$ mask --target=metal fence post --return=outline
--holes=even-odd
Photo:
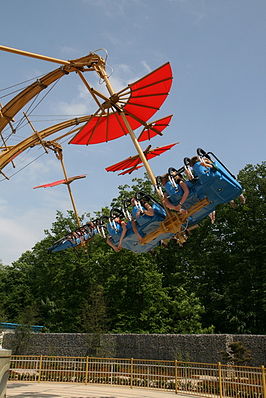
[[[86,361],[85,376],[85,384],[89,383],[88,382],[88,367],[89,363],[88,359],[89,359],[87,355],[86,357]]]
[[[177,360],[175,360],[175,392],[177,395],[178,391],[178,375],[177,371],[178,373],[177,364]]]
[[[114,363],[111,363],[111,376],[110,379],[111,377],[110,383],[111,381],[111,385],[113,385],[113,381],[114,367]]]
[[[132,389],[136,386],[144,386],[148,388],[157,388],[161,389],[165,387],[170,389],[177,394],[181,393],[185,394],[194,393],[194,380],[196,386],[198,381],[202,380],[205,385],[204,392],[214,395],[220,398],[233,395],[240,391],[246,394],[260,395],[260,398],[266,398],[266,375],[265,366],[250,367],[246,366],[242,367],[236,367],[229,365],[224,365],[219,362],[215,364],[187,363],[178,360],[166,361],[168,364],[160,365],[164,361],[141,360],[132,358],[128,358],[123,361],[116,363],[116,359],[108,358],[109,370],[106,372],[106,362],[103,362],[103,358],[82,357],[82,363],[71,357],[57,357],[42,355],[37,355],[33,357],[25,356],[13,356],[11,365],[12,373],[10,376],[10,381],[25,375],[32,381],[34,374],[34,379],[37,383],[48,381],[56,382],[64,380],[71,381],[73,375],[78,375],[77,380],[81,383],[80,376],[82,373],[82,382],[88,383],[93,382],[98,384],[106,381],[106,374],[110,375],[108,380],[113,384],[124,384]],[[194,374],[190,374],[191,369],[199,370]],[[149,378],[150,384],[145,383]],[[197,387],[197,393],[200,393]]]
[[[130,387],[132,390],[133,386],[133,363],[134,359],[132,357],[131,359],[130,374]]]
[[[264,365],[261,366],[262,374],[262,387],[263,397],[266,398],[266,386],[265,373],[265,369]]]
[[[41,381],[41,377],[42,365],[42,358],[43,358],[41,354],[40,357],[39,368],[38,383]]]
[[[223,393],[222,378],[222,369],[221,364],[222,363],[218,362],[218,370],[219,386],[219,397],[222,398],[223,398]]]

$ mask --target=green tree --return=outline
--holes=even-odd
[[[233,365],[248,365],[252,359],[250,350],[249,350],[244,346],[242,342],[237,341],[229,344],[228,350],[221,353],[222,355],[222,359],[228,363],[232,364]]]
[[[246,205],[241,205],[238,201],[238,205],[235,209],[229,205],[221,206],[217,212],[217,222],[212,226],[207,219],[202,224],[194,233],[183,251],[183,263],[192,277],[186,281],[193,284],[195,293],[201,300],[206,309],[206,313],[203,317],[204,324],[208,326],[213,322],[216,331],[223,333],[248,333],[261,334],[265,333],[266,320],[265,315],[265,279],[266,275],[265,258],[265,162],[260,165],[254,166],[248,165],[239,174],[239,179],[245,189]]]
[[[96,332],[175,333],[209,333],[214,331],[220,333],[265,333],[266,280],[265,267],[265,162],[257,166],[247,165],[239,174],[239,179],[245,188],[246,204],[233,208],[228,205],[221,206],[217,211],[217,222],[212,226],[208,218],[202,221],[199,227],[191,233],[187,243],[181,249],[172,239],[167,246],[155,249],[152,253],[138,254],[125,250],[115,253],[99,235],[93,238],[86,248],[66,250],[52,255],[47,253],[47,249],[70,230],[75,229],[76,223],[72,212],[67,212],[66,216],[58,212],[50,230],[46,232],[46,237],[31,250],[24,253],[18,260],[8,267],[0,265],[0,314],[2,319],[13,322],[36,323],[46,326],[51,332]],[[152,190],[150,182],[146,179],[134,179],[132,186],[120,186],[118,197],[112,201],[110,206],[120,206],[125,198],[130,198],[138,189],[150,194]],[[109,208],[104,208],[96,215],[107,214]],[[29,318],[23,320],[20,315],[26,312]],[[83,220],[87,219],[90,215],[84,215]]]

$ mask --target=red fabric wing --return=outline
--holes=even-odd
[[[142,161],[139,156],[140,155],[136,155],[136,156],[128,158],[106,168],[106,171],[110,171],[114,172],[120,170],[122,170],[134,167],[135,167],[143,162]],[[166,151],[171,149],[172,147],[176,145],[176,143],[162,147],[153,149],[151,149],[148,153],[144,153],[146,158],[148,160],[160,155]]]
[[[46,184],[33,187],[33,189],[39,188],[43,188],[55,186],[65,183],[66,181],[64,178],[63,180],[59,180],[51,183]]]
[[[130,157],[113,165],[106,168],[106,171],[115,171],[122,170],[133,167],[137,166],[141,161],[138,155],[137,155],[133,157]]]
[[[171,144],[163,147],[153,149],[153,150],[146,155],[146,158],[149,159],[154,158],[152,157],[158,156],[160,155],[166,151],[171,149],[171,148],[177,144],[178,143],[173,143],[175,144]]]
[[[167,63],[126,88],[118,93],[119,99],[117,104],[125,113],[130,125],[133,130],[141,126],[142,122],[146,122],[158,110],[165,100],[170,90],[172,82],[172,73],[170,64]],[[93,116],[81,130],[71,139],[70,143],[82,145],[94,144],[104,142],[118,138],[128,133],[121,116],[117,111],[106,114]]]
[[[149,126],[144,128],[139,137],[138,136],[138,141],[141,142],[148,140],[162,132],[169,124],[171,120],[172,116],[172,115],[166,117],[153,122],[149,123]]]
[[[144,166],[140,165],[140,166],[132,167],[118,174],[119,175],[131,174],[132,172]]]
[[[167,63],[162,66],[144,77],[138,81],[130,85],[131,91],[132,92],[130,98],[124,108],[124,111],[135,115],[145,121],[149,120],[152,115],[159,109],[165,100],[171,88],[172,82],[172,72],[170,64]]]
[[[81,175],[79,176],[71,177],[67,179],[64,179],[60,180],[50,183],[33,187],[33,189],[39,188],[43,188],[56,186],[61,184],[65,184],[69,182],[71,182],[77,179],[83,178],[87,177],[85,175]]]
[[[86,145],[99,143],[103,142],[107,142],[114,139],[118,138],[128,133],[121,116],[117,113],[112,113],[108,115],[97,116],[93,116],[90,120],[70,142],[71,144]],[[127,116],[130,125],[133,130],[139,127],[142,124],[129,116]]]

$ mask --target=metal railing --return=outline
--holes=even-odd
[[[228,397],[251,398],[266,398],[265,366],[258,367],[236,366],[230,365],[176,361],[161,361],[157,360],[85,357],[33,356],[11,356],[10,381],[61,382],[107,384],[111,385],[164,390],[203,397],[215,397],[224,398]]]

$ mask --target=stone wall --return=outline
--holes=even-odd
[[[6,387],[9,374],[10,361],[11,351],[9,350],[4,350],[0,348],[0,398],[5,398],[6,396]]]
[[[223,334],[219,335],[209,334],[190,335],[152,334],[105,334],[101,335],[85,334],[80,334],[30,333],[26,336],[21,336],[17,333],[8,333],[4,335],[3,348],[12,349],[13,354],[36,355],[79,356],[90,356],[122,358],[130,358],[168,360],[176,360],[215,363],[222,360],[221,352],[226,351],[230,342],[241,341],[245,347],[251,351],[252,359],[250,365],[257,366],[265,364],[266,352],[266,336],[260,335],[227,335]]]

